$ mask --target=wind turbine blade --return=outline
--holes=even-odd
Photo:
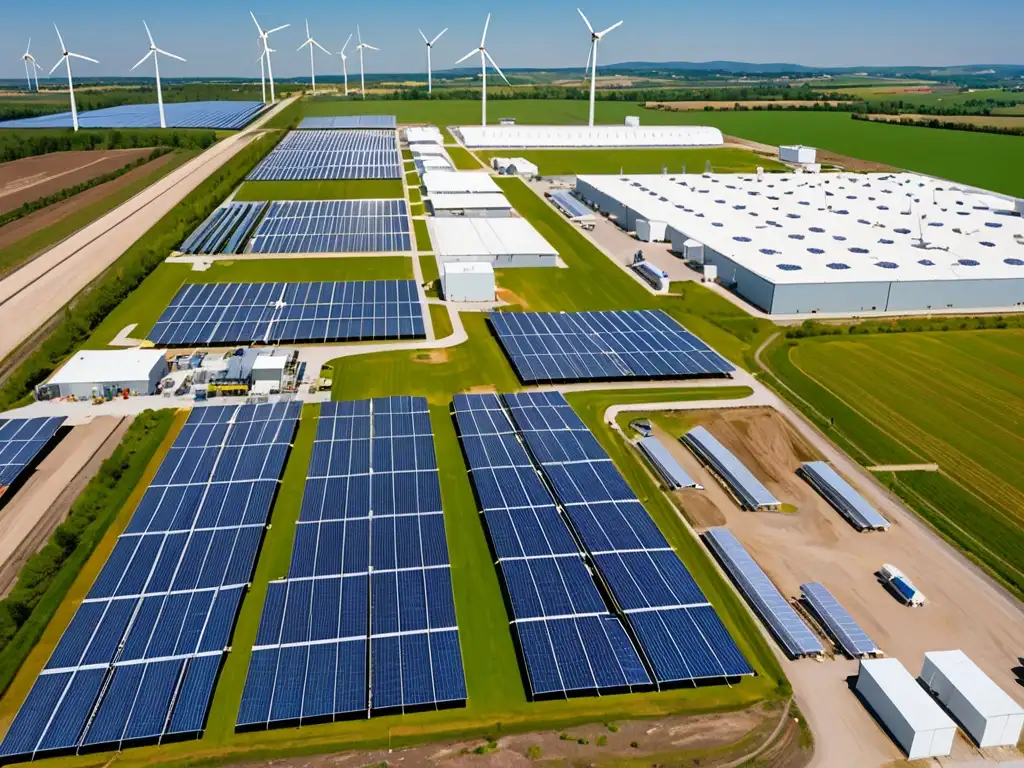
[[[491,14],[489,13],[486,18],[485,22],[485,26],[484,28],[480,46],[482,49],[485,45],[485,42],[490,20]]]
[[[31,60],[33,65],[35,66],[36,70],[40,71],[44,71],[43,69],[37,62],[33,57]]]
[[[350,42],[352,37],[352,34],[350,33],[340,53],[344,58],[344,53],[347,48],[347,46]]]
[[[298,46],[296,50],[299,51],[306,47],[306,46],[310,44],[310,40],[307,40],[299,46]]]
[[[31,38],[29,38],[25,54],[26,56],[30,56],[29,55],[31,44]]]
[[[308,19],[305,19],[305,25],[308,39],[311,39],[311,35],[309,29]]]
[[[366,49],[377,51],[379,52],[381,50],[378,48],[368,44],[363,44]]]
[[[90,57],[75,53],[68,52],[68,56],[80,59],[94,63],[99,64],[99,61]]]
[[[64,59],[63,55],[59,61],[52,67],[48,74],[48,76],[53,74],[54,71],[63,63]]]
[[[430,45],[432,46],[440,39],[443,34],[448,31],[448,28],[445,28],[430,41]]]
[[[275,32],[288,28],[291,24],[285,24],[274,28],[267,31],[266,34],[269,35]]]
[[[510,82],[507,79],[501,70],[488,52],[484,48],[483,54],[506,83],[511,86]]]
[[[61,48],[62,53],[68,52],[57,26],[54,23],[54,26]]]
[[[180,61],[184,62],[188,61],[184,58],[179,56],[161,49],[157,48],[156,50],[158,53]]]
[[[326,54],[331,55],[330,52],[317,42],[315,40],[311,40],[312,44],[314,45]]]
[[[475,48],[468,53],[457,61],[452,66],[460,64],[479,52],[480,48]]]
[[[250,14],[257,28],[260,35],[262,36],[264,33],[262,29],[252,11],[250,11]]]
[[[588,79],[590,75],[590,70],[591,58],[593,55],[594,50],[593,41],[588,50],[588,55],[586,65],[585,65],[583,82],[585,83]]]
[[[147,60],[154,54],[154,50],[152,48],[147,54],[134,65],[129,71],[133,71]]]
[[[577,11],[584,21],[589,31],[593,34],[594,32],[593,28],[591,24],[586,16],[580,8],[577,8]]]
[[[152,47],[155,47],[155,43],[152,36],[149,28],[146,22],[143,20],[144,27],[146,31],[149,40]]]
[[[422,30],[418,29],[418,31],[424,41],[427,45],[430,45],[430,42],[422,31]]]
[[[362,44],[360,27],[357,23],[357,38],[358,42],[360,45]]]
[[[604,36],[616,28],[622,25],[623,21],[621,20],[604,30],[596,34],[599,38]]]

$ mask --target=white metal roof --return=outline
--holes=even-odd
[[[868,673],[916,732],[955,728],[954,723],[916,681],[899,660],[894,658],[866,659],[860,662],[860,674]]]
[[[537,165],[523,157],[495,157],[492,161],[493,165],[498,168],[505,168],[511,165],[515,166],[518,172],[526,172],[536,174],[539,170]]]
[[[512,206],[504,195],[500,193],[493,193],[440,194],[434,197],[427,197],[435,210],[483,209],[494,210],[509,210]]]
[[[259,355],[254,361],[252,365],[252,370],[279,370],[283,371],[288,360],[287,356]]]
[[[985,717],[1024,714],[1024,709],[1018,704],[974,663],[962,650],[925,652],[925,656],[970,703],[973,708]]]
[[[481,261],[479,262],[445,262],[443,268],[446,275],[453,274],[489,274],[493,275],[494,270],[491,262]]]
[[[405,129],[405,135],[409,144],[424,143],[430,143],[443,144],[443,136],[440,130],[433,126],[412,126]]]
[[[101,382],[120,382],[148,380],[152,370],[165,356],[164,350],[133,348],[120,350],[82,350],[78,352],[54,374],[48,383],[55,384],[75,384]]]
[[[442,146],[434,144],[422,144],[409,147],[414,159],[421,156],[439,156],[448,157],[448,151]]]
[[[538,125],[500,125],[496,126],[461,126],[457,128],[465,145],[469,147],[659,147],[682,146],[716,146],[725,143],[720,129],[704,126],[656,126],[634,127],[622,125],[587,126],[571,125],[550,126]]]
[[[423,174],[422,180],[428,196],[439,194],[492,192],[501,192],[500,188],[488,174],[484,172],[469,171],[465,172],[433,172],[429,171]]]
[[[442,217],[427,219],[428,228],[435,251],[439,256],[463,257],[468,256],[490,257],[521,254],[526,255],[546,254],[557,255],[557,251],[524,219],[514,218],[476,218]]]
[[[663,221],[686,236],[694,238],[775,284],[954,280],[1024,278],[1024,220],[1013,212],[1013,200],[916,174],[789,173],[758,176],[750,174],[583,176],[579,179],[634,210],[645,219]]]

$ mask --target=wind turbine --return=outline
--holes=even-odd
[[[28,90],[32,92],[32,80],[34,75],[35,81],[35,91],[39,91],[37,70],[42,71],[35,58],[30,52],[31,38],[30,38],[23,57],[28,85]]]
[[[365,87],[363,63],[363,50],[366,49],[377,51],[381,50],[380,49],[366,43],[361,40],[361,34],[359,26],[357,24],[357,36],[358,42],[357,49],[359,53],[360,71],[361,95],[364,100],[365,98]]]
[[[258,42],[260,42],[260,54],[258,58],[258,61],[261,67],[261,79],[262,101],[265,105],[266,101],[266,77],[265,58],[266,54],[258,37]]]
[[[347,75],[347,57],[345,53],[347,46],[351,40],[352,36],[351,33],[348,37],[339,54],[343,64],[344,86],[344,95],[348,96]]]
[[[150,44],[149,50],[145,56],[131,68],[131,72],[152,56],[154,61],[156,77],[156,84],[158,100],[158,106],[161,128],[166,128],[166,124],[159,68],[159,55],[164,55],[183,62],[187,61],[181,57],[163,50],[156,46],[147,24],[144,20],[143,22]]]
[[[486,68],[488,60],[494,68],[506,83],[511,85],[501,70],[485,48],[485,42],[491,16],[489,13],[486,19],[480,46],[472,50],[454,64],[457,65],[465,61],[479,51],[480,56],[482,73],[482,125],[486,126],[487,122],[486,117],[487,96],[486,87]]]
[[[584,21],[591,35],[591,47],[588,54],[587,67],[590,71],[590,96],[589,119],[589,126],[593,128],[594,122],[596,87],[596,76],[598,45],[602,38],[624,22],[621,20],[600,32],[595,32],[589,21],[581,9],[577,8],[578,12]]]
[[[317,47],[325,53],[330,54],[326,49],[311,37],[307,18],[306,23],[307,40],[296,50],[300,50],[304,47],[309,47],[310,53],[311,75],[311,81],[313,93],[316,94],[315,70],[314,66],[313,47]]]
[[[431,56],[431,50],[434,45],[447,30],[449,28],[445,28],[431,40],[428,39],[421,30],[418,30],[425,43],[427,52],[427,63],[428,85],[428,94],[432,94],[432,79]]]
[[[74,94],[71,65],[71,57],[99,64],[98,60],[76,53],[70,52],[65,45],[58,28],[54,25],[62,51],[62,56],[49,72],[50,76],[63,62],[66,65],[68,78],[70,100],[73,124],[73,129],[78,132],[79,128],[77,110]]]
[[[274,50],[269,48],[268,41],[269,35],[286,28],[291,24],[285,24],[269,30],[264,31],[260,25],[252,11],[249,12],[258,30],[259,39],[262,44],[263,52],[263,57],[266,63],[267,74],[269,78],[271,98],[271,104],[276,103],[276,99],[272,69],[271,57],[270,55]]]

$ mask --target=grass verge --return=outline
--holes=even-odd
[[[449,146],[445,148],[455,166],[456,170],[481,170],[481,163],[467,150],[461,147],[455,146]]]
[[[385,179],[362,179],[358,180],[291,181],[246,181],[238,190],[234,199],[240,201],[366,199],[403,198],[403,188],[401,180]]]
[[[417,251],[428,252],[432,251],[432,242],[429,233],[426,220],[420,219],[413,219],[413,225]]]
[[[436,339],[444,339],[453,334],[453,327],[447,306],[439,304],[429,304],[430,317]]]

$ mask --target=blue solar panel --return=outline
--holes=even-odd
[[[290,132],[279,144],[248,176],[250,181],[391,179],[400,179],[402,175],[401,159],[399,154],[396,130],[307,130]]]
[[[489,320],[520,381],[524,383],[559,382],[600,380],[725,377],[734,370],[732,365],[661,310],[538,313],[534,312],[495,312],[489,314]]]
[[[699,458],[713,468],[715,472],[723,478],[736,497],[745,508],[752,509],[779,507],[780,503],[762,483],[727,449],[704,427],[698,426],[686,433],[682,438],[683,443],[690,447]]]
[[[232,446],[243,445],[246,452],[289,445],[295,433],[301,402],[275,404],[201,407],[192,411],[97,579],[79,607],[33,687],[0,748],[1,756],[25,758],[88,746],[116,748],[173,733],[202,733],[223,653],[228,646],[242,596],[251,577],[275,487],[283,469],[283,461],[267,461],[259,479],[236,474],[246,463],[231,454]]]
[[[425,336],[423,312],[415,282],[410,280],[301,283],[220,283],[183,285],[147,337],[154,343],[169,346],[191,346],[199,344],[262,344],[420,338]]]
[[[13,419],[0,421],[0,494],[16,481],[26,468],[45,447],[56,434],[65,421],[67,417],[43,417],[27,419]]]
[[[191,254],[231,254],[241,252],[257,220],[267,204],[266,202],[233,202],[218,208],[180,245],[179,252]]]
[[[165,103],[164,108],[167,128],[203,128],[229,130],[242,129],[266,106],[261,102],[227,101],[210,101],[185,103]],[[79,126],[84,129],[97,128],[120,128],[127,129],[160,128],[158,104],[132,104],[87,111],[78,113]],[[0,122],[0,128],[72,128],[72,117],[70,112],[60,113]]]
[[[799,472],[827,501],[859,530],[888,530],[890,522],[885,518],[868,502],[837,472],[827,463],[821,461],[805,462]]]
[[[408,210],[405,199],[366,199],[358,200],[294,201],[273,203],[254,234],[250,250],[254,253],[371,253],[408,251],[411,247]]]
[[[396,117],[392,115],[350,115],[346,116],[305,117],[297,128],[301,130],[316,129],[355,129],[359,128],[374,129],[393,129],[397,127]]]
[[[836,641],[845,653],[854,658],[879,655],[881,651],[873,641],[850,614],[835,598],[823,584],[811,581],[800,586],[805,600],[821,621],[827,631]]]
[[[556,190],[551,192],[550,197],[551,201],[568,217],[573,219],[586,217],[595,215],[588,207],[578,199],[568,190]]]
[[[243,729],[464,703],[466,697],[437,467],[427,403],[424,398],[396,397],[322,405],[287,579],[269,585],[236,725]]]

